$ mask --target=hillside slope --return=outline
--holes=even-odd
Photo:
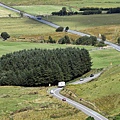
[[[65,88],[63,92],[63,94],[68,95],[69,93],[69,97],[76,100],[80,102],[80,100],[78,99],[82,98],[81,104],[82,103],[98,111],[102,114],[106,116],[109,116],[114,115],[119,113],[120,109],[120,86],[120,65],[116,66],[115,66],[108,68],[102,73],[100,77],[91,82],[85,84],[79,85],[70,85]]]

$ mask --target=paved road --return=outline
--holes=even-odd
[[[82,78],[84,80],[82,81],[79,80],[71,83],[69,84],[82,84],[90,81],[98,77],[98,75],[99,77],[102,72],[100,72],[96,74],[95,73],[93,77],[90,77]]]
[[[64,102],[67,102],[73,106],[80,110],[89,116],[95,117],[93,118],[96,120],[108,120],[108,119],[96,112],[91,109],[90,109],[83,105],[68,98],[64,96],[63,96],[60,94],[59,93],[62,88],[55,88],[57,89],[53,89],[53,96],[54,96],[61,100],[64,98],[67,100]]]
[[[80,110],[89,116],[95,117],[93,118],[96,120],[109,120],[103,116],[102,115],[87,107],[83,105],[68,98],[64,96],[59,93],[62,89],[63,88],[54,88],[53,90],[53,94],[51,94],[61,100],[64,98],[66,99],[66,103],[67,102],[73,106]],[[87,77],[83,79],[85,80],[81,81],[77,81],[69,84],[82,84],[90,81],[93,80],[93,79],[98,77],[98,75],[99,77],[102,72],[100,72],[96,74],[95,73],[93,77]]]
[[[35,20],[48,25],[52,27],[57,28],[60,26],[58,25],[57,25],[48,21],[44,20],[40,19],[42,20],[36,18],[35,16],[25,13],[24,12],[24,16],[28,17]],[[68,30],[69,33],[76,34],[82,36],[89,36],[91,35],[83,33],[76,31],[72,30]],[[105,44],[107,44],[111,46],[118,51],[120,51],[120,46],[117,45],[107,41],[105,41]],[[14,11],[18,13],[20,13],[20,10],[15,9],[5,5],[5,4],[0,3],[0,7],[1,6],[10,10]],[[96,39],[99,41],[102,39],[98,38]]]

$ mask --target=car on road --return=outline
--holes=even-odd
[[[53,94],[54,92],[55,91],[51,90],[50,93]]]
[[[91,73],[90,77],[94,77],[93,73],[92,75]]]
[[[81,78],[80,77],[80,81],[83,81],[85,79]]]
[[[62,98],[62,101],[66,101],[66,98]]]

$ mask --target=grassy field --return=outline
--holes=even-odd
[[[5,31],[9,33],[11,35],[9,36],[18,37],[25,35],[27,36],[34,35],[39,35],[44,33],[48,33],[49,31],[49,33],[55,31],[54,28],[52,28],[50,27],[35,21],[27,18],[0,18],[0,24],[1,28],[0,29],[0,33]]]
[[[103,1],[99,0],[91,0],[93,1],[85,0],[74,0],[76,1],[71,0],[67,1],[69,0],[31,0],[33,1],[29,0],[8,0],[10,1],[6,0],[2,0],[0,1],[10,5],[34,5],[32,4],[36,5],[34,4],[39,5],[45,5],[43,4],[48,5],[54,5],[52,4],[57,5],[65,5],[74,7],[79,9],[81,7],[119,7],[119,5],[120,1],[118,0],[113,0],[115,1],[111,0],[101,0]]]
[[[56,5],[32,5],[30,6],[13,6],[13,7],[22,11],[24,11],[31,14],[36,15],[45,15],[43,16],[47,15],[51,15],[52,12],[57,12],[61,10],[63,8],[61,7],[66,7],[67,10],[70,11],[68,6]],[[73,8],[72,9],[71,7],[72,11],[79,11],[77,9]]]
[[[90,53],[92,60],[93,64],[92,68],[94,69],[99,68],[103,68],[110,67],[112,65],[119,65],[120,63],[120,58],[119,60],[120,56],[120,52],[117,51],[113,49],[107,48],[109,49],[97,50],[91,51]]]
[[[70,29],[84,32],[89,34],[98,36],[100,32],[100,34],[104,34],[108,40],[109,40],[115,43],[117,42],[117,39],[120,35],[120,24],[119,20],[120,18],[119,14],[104,14],[100,15],[90,15],[86,16],[82,15],[70,16],[62,16],[64,17],[58,16],[49,16],[42,18],[57,24],[64,27],[69,26]],[[35,39],[35,36],[37,40],[38,39],[45,38],[46,39],[50,36],[51,36],[55,39],[57,39],[61,37],[56,38],[55,36],[59,36],[57,35],[59,34],[55,33],[55,29],[45,25],[29,19],[27,18],[0,18],[0,23],[1,27],[0,32],[4,31],[8,31],[12,36],[16,36],[28,39]],[[44,9],[46,9],[45,13],[47,10],[48,6],[47,6],[42,10],[37,10],[41,8],[33,6],[23,7],[19,7],[26,12],[30,12],[32,14],[36,14],[40,11],[44,13]],[[9,14],[8,10],[4,9],[5,13]],[[3,10],[3,8],[0,8],[0,10]],[[27,38],[25,37],[29,36],[31,37]],[[74,39],[76,37],[75,35]],[[52,7],[54,8],[53,5]],[[32,12],[31,10],[32,8]]]
[[[67,119],[77,120],[75,119],[83,120],[87,117],[85,114],[71,106],[66,103],[59,100],[53,97],[46,92],[48,91],[49,93],[49,89],[51,89],[52,88],[44,87],[30,88],[10,86],[1,86],[0,89],[0,120],[69,120]]]
[[[7,10],[0,7],[0,27],[0,33],[5,31],[9,33],[11,37],[8,41],[3,41],[0,37],[0,56],[4,55],[4,54],[24,49],[30,49],[34,48],[49,49],[57,48],[76,47],[89,49],[93,64],[92,68],[94,69],[105,68],[106,70],[99,78],[92,82],[88,84],[80,85],[71,85],[67,86],[64,92],[65,95],[71,95],[71,97],[79,102],[79,98],[83,98],[82,103],[96,110],[104,115],[108,116],[113,115],[119,113],[120,109],[120,86],[120,78],[119,80],[120,72],[120,53],[112,48],[99,50],[93,47],[89,46],[60,45],[58,44],[42,44],[38,41],[42,39],[46,40],[50,36],[56,40],[66,34],[64,33],[56,33],[55,29],[32,20],[25,18],[19,18],[19,15]],[[87,116],[69,105],[58,100],[52,97],[46,92],[49,88],[29,88],[9,86],[0,86],[0,120],[34,120],[66,120],[70,119],[75,120],[84,120]],[[120,24],[119,20],[120,18],[119,14],[110,15],[102,14],[104,15],[74,16],[66,16],[62,17],[56,16],[50,16],[43,18],[65,27],[68,26],[73,30],[82,31],[94,35],[98,36],[99,33],[106,35],[107,39],[113,42],[116,42],[116,38],[120,35]],[[19,0],[1,0],[1,1],[13,6],[18,5],[24,5],[17,8],[35,15],[40,14],[49,14],[52,10],[56,10],[61,9],[62,6],[70,6],[73,8],[78,9],[81,7],[119,7],[119,0],[94,0],[90,1],[86,0],[75,0],[77,1],[69,0],[34,0]],[[66,33],[74,39],[79,37]],[[13,18],[8,18],[8,14],[11,14]],[[42,7],[36,6],[32,6],[36,4],[37,5],[42,5]],[[60,7],[55,7],[56,3]],[[26,7],[25,5],[32,5]],[[16,42],[10,42],[14,40]],[[17,42],[21,40],[23,42]],[[37,41],[38,43],[32,43]]]
[[[87,15],[83,16],[85,15],[68,16],[61,17],[59,16],[52,16],[48,17],[48,20],[53,22],[59,25],[64,27],[69,26],[70,29],[83,32],[93,35],[96,35],[98,38],[99,33],[102,34],[104,34],[108,40],[112,41],[112,42],[116,43],[116,38],[119,37],[120,33],[120,24],[119,20],[120,18],[119,14],[104,14],[102,15],[91,15],[85,16]]]
[[[7,9],[5,9],[2,7],[0,7],[0,18],[3,17],[8,17],[10,13],[11,15],[11,17],[18,17],[19,15],[14,12],[11,11]]]
[[[111,116],[119,113],[120,109],[120,86],[119,88],[120,84],[120,65],[116,65],[118,66],[113,66],[106,68],[106,69],[99,78],[95,79],[93,82],[85,83],[87,84],[77,85],[69,85],[62,91],[64,95],[71,97],[69,98],[75,99],[75,100],[80,102],[80,100],[78,99],[82,98],[82,99],[81,103],[86,105],[98,111],[104,115],[109,116]]]
[[[93,64],[92,68],[95,69],[107,67],[111,65],[111,64],[116,65],[118,65],[120,62],[120,53],[117,51],[111,48],[105,49],[100,49],[95,47],[89,46],[72,45],[68,45],[52,44],[47,44],[39,43],[23,42],[16,42],[2,41],[1,39],[0,44],[0,56],[1,56],[8,53],[21,50],[26,49],[32,49],[36,48],[47,49],[64,48],[69,47],[73,47],[84,48],[90,51],[90,53],[92,60]]]

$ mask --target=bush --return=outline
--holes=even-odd
[[[65,31],[66,33],[69,29],[68,25],[65,29]]]
[[[58,27],[56,30],[56,32],[63,32],[64,28],[62,27]]]
[[[3,32],[2,31],[1,36],[4,40],[8,40],[6,39],[10,38],[10,36],[7,32]]]
[[[89,116],[86,120],[95,120],[94,117]]]
[[[117,40],[118,44],[119,46],[120,44],[120,36]]]

